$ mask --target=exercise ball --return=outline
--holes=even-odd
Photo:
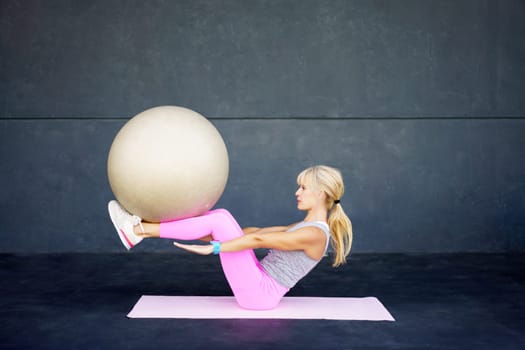
[[[118,132],[110,148],[107,164],[109,182],[113,193],[121,205],[129,212],[140,217],[145,221],[154,222],[163,222],[201,215],[212,208],[223,193],[229,173],[229,160],[226,146],[217,129],[204,117],[198,113],[186,108],[175,106],[159,106],[142,112],[129,120]]]

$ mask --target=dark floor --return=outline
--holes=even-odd
[[[297,296],[377,296],[396,318],[396,322],[301,320],[207,320],[129,319],[125,317],[141,294],[184,295],[231,295],[216,258],[181,254],[115,254],[0,255],[0,349],[228,349],[232,348],[265,349],[525,349],[525,254],[516,255],[490,254],[389,255],[354,254],[345,268],[332,270],[327,258],[289,294]]]

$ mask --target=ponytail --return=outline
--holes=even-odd
[[[344,193],[344,185],[341,173],[338,169],[331,167],[322,165],[318,165],[303,170],[298,176],[297,180],[298,184],[306,182],[310,183],[313,187],[326,192],[326,208],[329,208],[328,223],[331,237],[330,241],[335,253],[335,257],[333,263],[333,268],[346,263],[346,258],[350,251],[352,243],[352,225],[350,220],[341,206],[340,201]]]
[[[328,224],[330,229],[331,239],[331,244],[334,250],[335,254],[334,260],[332,266],[336,267],[346,263],[346,257],[350,252],[352,244],[352,225],[350,220],[342,208],[341,204],[334,203],[328,217]]]

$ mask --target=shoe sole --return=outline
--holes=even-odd
[[[108,203],[108,210],[110,218],[119,237],[122,243],[128,251],[134,246],[122,230],[117,226],[116,221],[113,215],[113,211],[117,211],[116,210],[112,210],[112,206],[114,206],[113,201],[112,201]]]

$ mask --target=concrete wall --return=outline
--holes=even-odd
[[[218,205],[229,209],[242,225],[275,225],[301,220],[294,198],[296,174],[306,166],[323,163],[342,169],[348,190],[342,201],[354,224],[354,252],[377,252],[525,251],[525,42],[521,39],[525,29],[523,1],[203,1],[4,1],[0,2],[1,65],[0,70],[0,219],[0,252],[123,251],[106,214],[106,202],[112,198],[106,175],[106,158],[114,135],[130,117],[152,106],[170,104],[192,108],[210,118],[224,137],[230,153],[231,171],[227,188]],[[173,250],[167,242],[149,241],[137,248],[143,251]]]

